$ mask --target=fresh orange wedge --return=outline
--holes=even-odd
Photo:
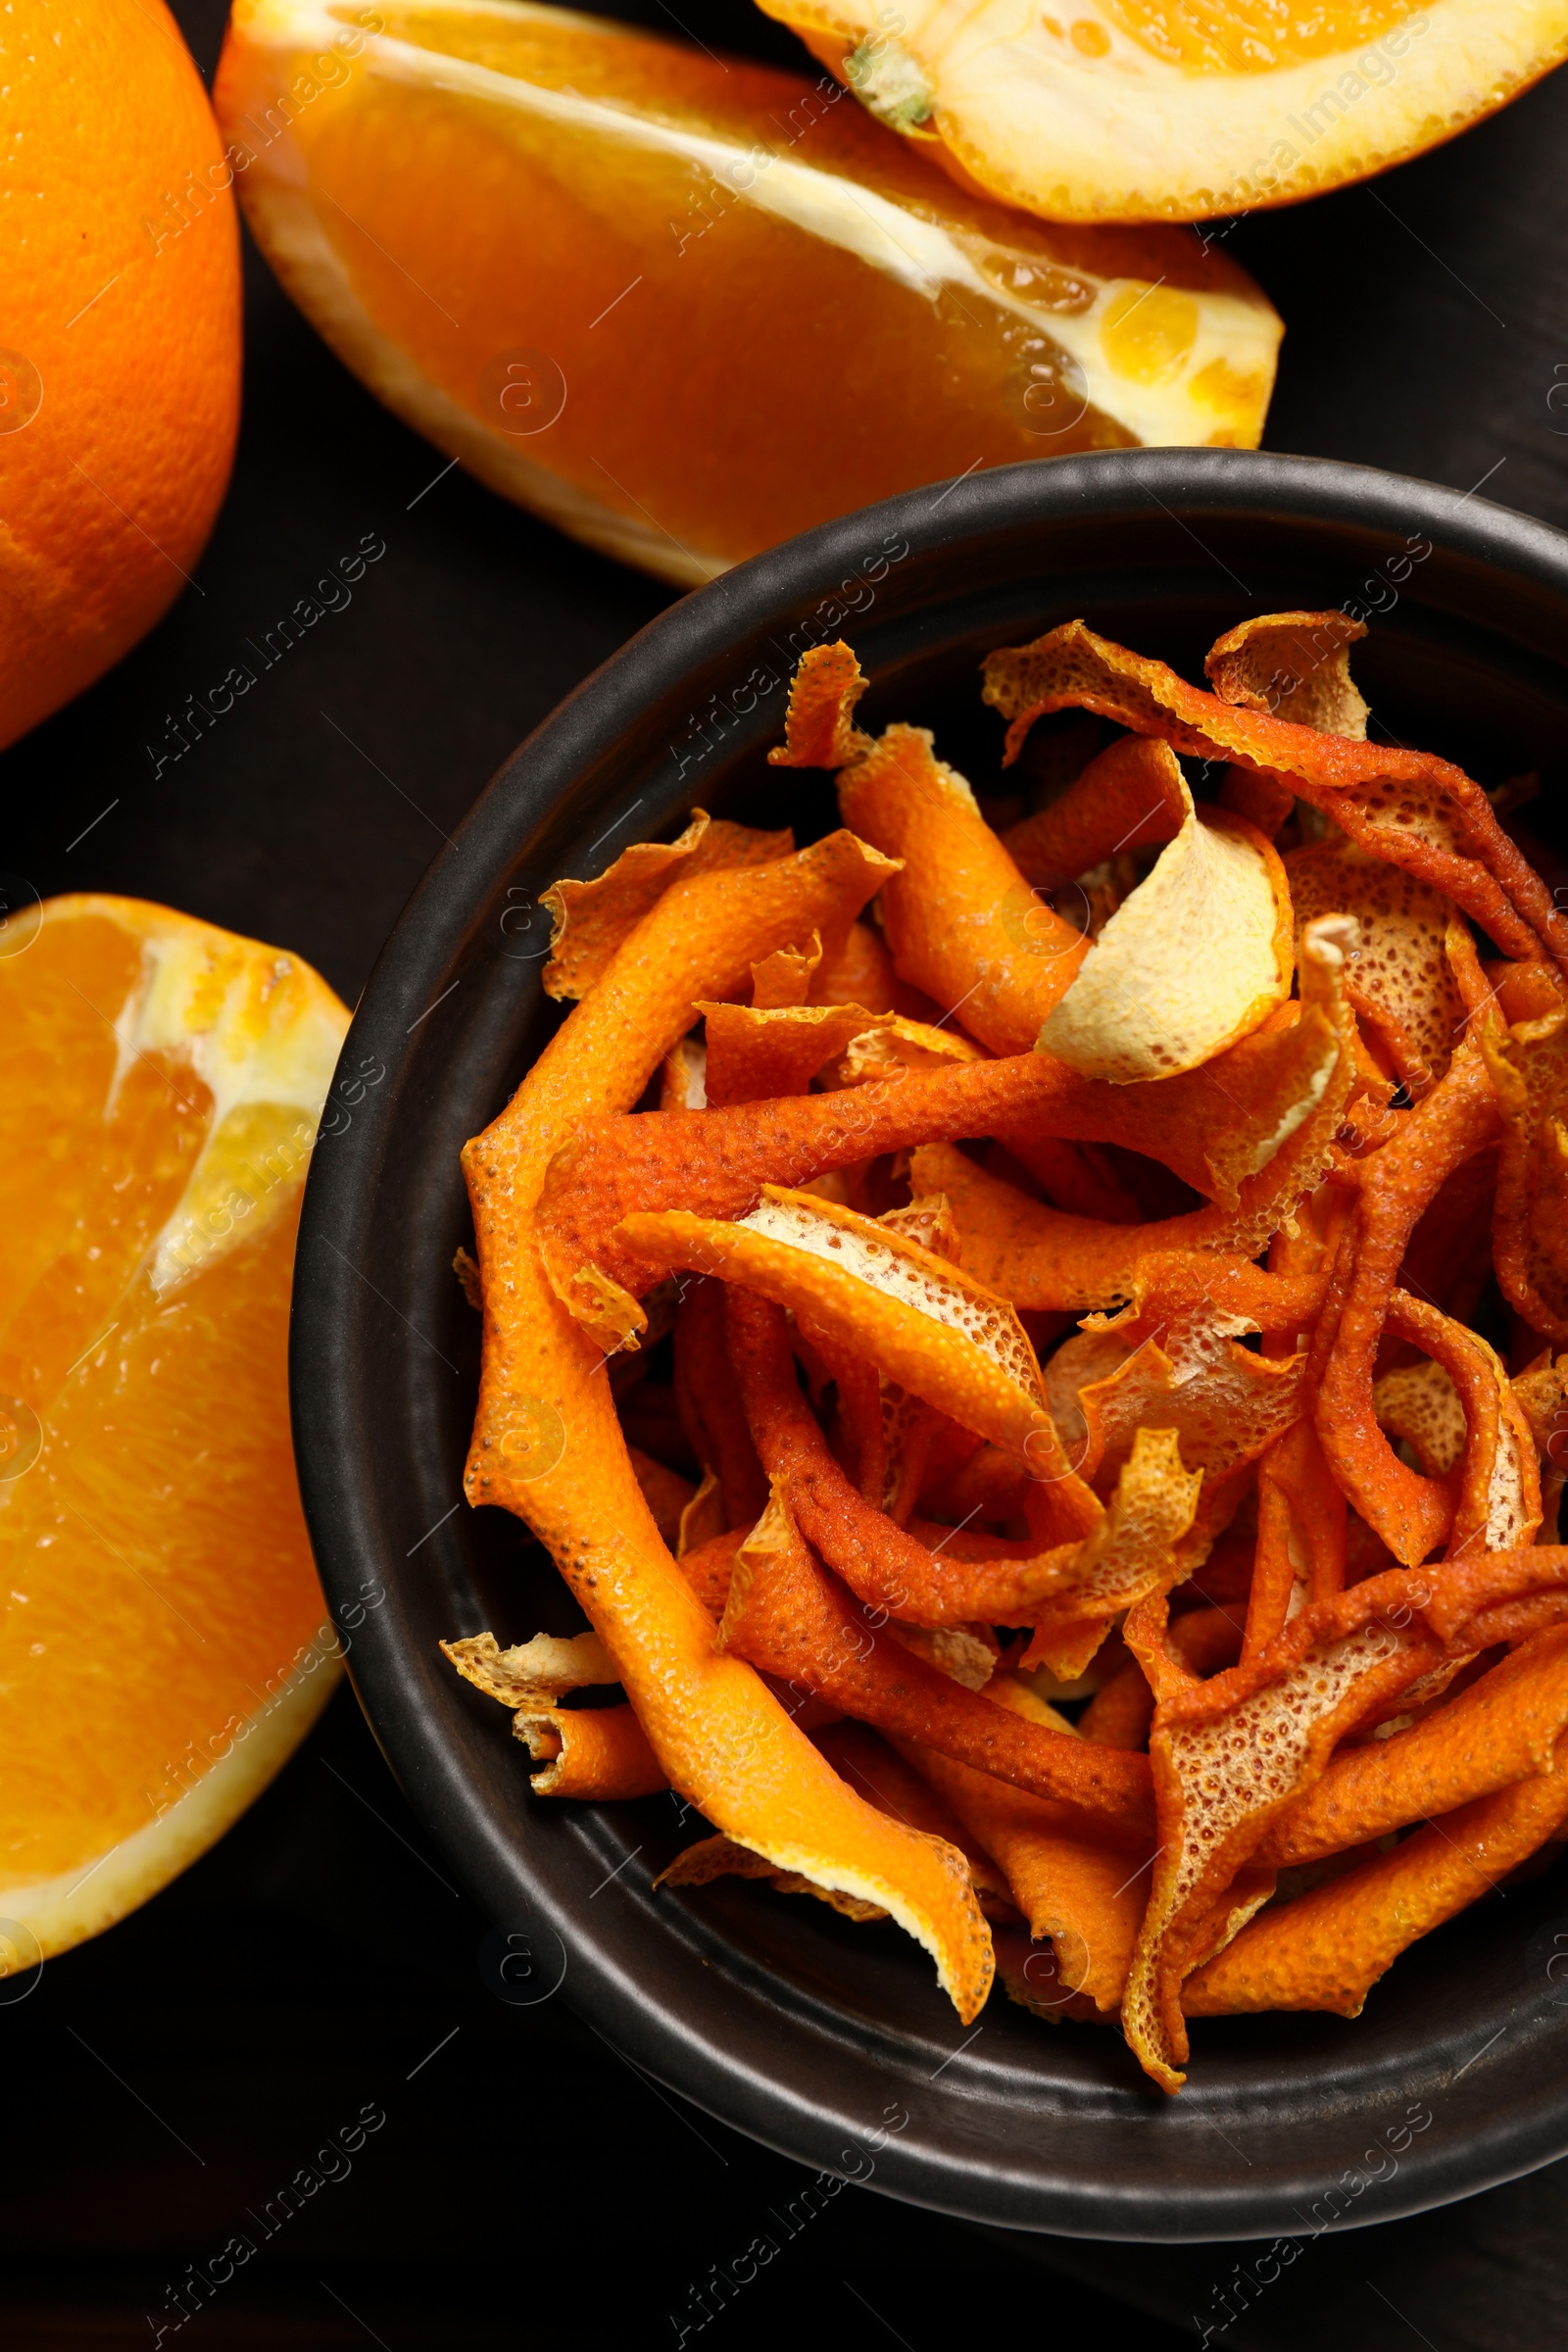
[[[925,141],[963,182],[1058,221],[1194,220],[1295,200],[1375,172],[1447,139],[1519,94],[1568,55],[1566,0],[1430,0],[1418,9],[1408,0],[1074,0],[1036,9],[1002,0],[760,0],[766,13],[794,26],[884,123]]]
[[[858,108],[830,74],[813,82],[525,0],[237,0],[214,97],[251,228],[293,298],[376,395],[484,481],[599,548],[688,585],[832,515],[911,487],[1004,463],[1134,443],[1257,445],[1272,384],[1281,322],[1256,288],[1227,258],[1171,229],[1088,233],[1050,227],[967,192]]]
[[[289,1431],[285,1355],[294,1239],[303,1179],[348,1016],[338,999],[297,958],[141,901],[77,896],[32,906],[0,923],[0,1976],[112,1925],[220,1836],[301,1739],[329,1692],[341,1644],[328,1633],[297,1496]]]

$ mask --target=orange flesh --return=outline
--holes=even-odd
[[[841,88],[564,17],[544,25],[386,5],[377,12],[389,38],[616,110],[628,128],[553,119],[468,88],[371,72],[300,110],[291,134],[304,157],[313,210],[377,329],[433,383],[491,429],[510,430],[508,359],[531,354],[525,396],[546,423],[513,446],[609,508],[701,554],[736,561],[839,513],[968,468],[1135,442],[1137,435],[1082,399],[1077,371],[1049,334],[1049,314],[1089,309],[1101,278],[1248,291],[1239,271],[1172,230],[1111,232],[1101,245],[958,191],[944,172],[880,129]],[[924,290],[748,200],[758,153],[837,177],[910,214],[954,231],[981,276],[1048,314],[1025,316],[968,283]],[[235,40],[219,85],[224,123],[240,137],[310,57],[248,52]],[[1234,385],[1214,383],[1212,439],[1255,444],[1269,385],[1233,369]],[[633,135],[643,121],[699,133],[736,158],[662,151]]]
[[[1105,12],[1126,35],[1156,57],[1191,72],[1210,74],[1264,73],[1359,48],[1407,20],[1413,12],[1407,0],[1327,0],[1282,7],[1277,0],[1102,0]]]
[[[114,1025],[139,978],[140,944],[102,914],[49,922],[27,951],[0,961],[0,1439],[23,1471],[0,1480],[0,1852],[8,1886],[24,1886],[87,1866],[122,1838],[146,1828],[246,1738],[324,1624],[298,1499],[287,1413],[286,1341],[297,1205],[158,1299],[139,1261],[179,1199],[207,1130],[212,1097],[185,1060],[153,1054],[131,1060],[107,1117],[118,1054]],[[24,1465],[38,1422],[42,1448]]]

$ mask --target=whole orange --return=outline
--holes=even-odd
[[[240,358],[239,258],[230,168],[195,66],[163,0],[13,0],[0,14],[0,746],[12,741],[105,671],[153,624],[187,583],[228,481],[238,416]]]

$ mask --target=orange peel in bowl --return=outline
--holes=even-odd
[[[1500,826],[1481,787],[1452,763],[1428,755],[1348,738],[1226,702],[1190,685],[1164,663],[1137,656],[1073,620],[1024,647],[996,652],[985,662],[985,698],[1008,720],[1007,759],[1015,758],[1034,719],[1057,709],[1083,707],[1142,734],[1162,737],[1178,754],[1232,762],[1288,778],[1298,794],[1334,820],[1360,846],[1441,890],[1511,957],[1566,957],[1549,891]]]
[[[849,646],[822,647],[800,665],[778,763],[837,768],[845,828],[807,848],[698,817],[674,844],[637,846],[598,881],[557,888],[556,991],[576,1004],[498,1123],[466,1150],[487,1322],[469,1494],[518,1511],[550,1546],[592,1630],[503,1650],[486,1635],[445,1645],[456,1669],[513,1709],[543,1796],[604,1799],[669,1788],[708,1825],[661,1879],[693,1891],[730,1877],[908,1930],[968,2020],[994,1982],[1043,2016],[1114,2021],[1153,2084],[1182,2086],[1188,2017],[1280,2005],[1353,2011],[1396,1954],[1568,1823],[1568,1546],[1557,1544],[1568,1375],[1546,1349],[1514,1378],[1477,1322],[1490,1274],[1541,1339],[1568,1324],[1568,1049],[1546,899],[1475,783],[1441,759],[1373,744],[1348,660],[1360,624],[1310,612],[1259,615],[1211,649],[1208,693],[1075,624],[987,662],[987,694],[1020,733],[1040,711],[1076,705],[1130,728],[1005,843],[919,727],[858,728],[863,675]],[[1131,838],[1149,871],[1103,896],[1093,948],[1075,931],[1045,978],[1028,952],[1055,861],[1120,854]],[[673,1391],[606,1360],[673,1334]],[[1199,808],[1179,761],[1211,766]]]
[[[1199,812],[1183,781],[1186,818],[1147,877],[1113,912],[1041,1027],[1039,1045],[1085,1075],[1122,1082],[1174,1075],[1204,1063],[1256,1029],[1290,994],[1295,962],[1291,899],[1284,866],[1270,843],[1242,817],[1215,808]]]

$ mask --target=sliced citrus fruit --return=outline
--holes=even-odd
[[[340,355],[387,404],[490,485],[606,551],[688,585],[808,526],[893,493],[985,466],[1138,442],[1257,444],[1271,387],[1281,322],[1255,287],[1227,258],[1171,229],[1108,233],[1054,229],[974,196],[856,107],[831,75],[812,82],[525,0],[386,0],[372,13],[341,0],[237,0],[215,96],[249,221],[284,285]]]
[[[1293,201],[1366,176],[1447,139],[1520,93],[1568,55],[1568,4],[1549,0],[1500,8],[1483,0],[1431,0],[1418,11],[1406,0],[1070,0],[1060,8],[1027,9],[1005,0],[760,0],[766,13],[792,25],[882,122],[928,143],[958,180],[1057,221],[1193,220]],[[1168,288],[1124,328],[1152,355],[1181,336],[1181,297]]]
[[[289,1437],[285,1352],[295,1228],[303,1181],[348,1015],[324,983],[297,958],[158,906],[120,898],[57,899],[0,925],[0,1975],[95,1934],[146,1898],[221,1834],[301,1739],[330,1690],[340,1644],[326,1629],[298,1498]]]

